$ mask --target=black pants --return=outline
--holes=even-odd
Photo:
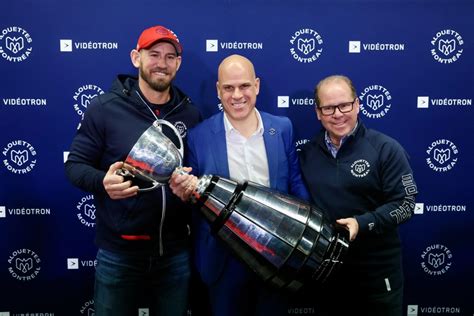
[[[336,290],[334,287],[327,289],[320,289],[317,301],[320,308],[320,316],[342,316],[353,315],[376,316],[402,316],[403,286],[394,289],[386,290],[376,291],[362,287],[358,284],[354,284],[349,281],[341,287],[340,285]]]

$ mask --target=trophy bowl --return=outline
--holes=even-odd
[[[172,124],[165,120],[156,120],[139,138],[132,148],[125,160],[122,168],[117,171],[117,174],[127,178],[136,178],[152,185],[146,188],[140,188],[139,192],[145,192],[153,190],[167,183],[175,169],[182,166],[183,148],[183,141],[178,131]],[[179,150],[176,146],[162,131],[162,125],[169,127],[176,135],[180,143]]]

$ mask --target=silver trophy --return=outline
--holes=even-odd
[[[278,288],[285,288],[295,291],[311,280],[319,284],[324,283],[341,264],[349,246],[347,230],[337,230],[327,220],[321,211],[304,201],[251,182],[238,183],[234,181],[216,176],[207,175],[200,178],[197,187],[193,193],[193,200],[199,204],[202,213],[211,226],[211,230],[241,259],[266,282]]]
[[[213,175],[205,175],[199,178],[197,186],[192,194],[191,201],[199,205],[201,212],[211,226],[212,231],[246,264],[266,282],[276,287],[297,290],[311,280],[322,285],[341,265],[349,246],[347,231],[336,229],[326,218],[323,212],[312,205],[295,197],[281,193],[251,182],[238,183],[234,181]],[[140,191],[147,191],[166,184],[174,171],[183,173],[182,166],[182,154],[183,143],[176,129],[168,121],[158,120],[144,132],[130,152],[119,175],[138,177],[149,182],[153,185]],[[161,124],[165,124],[173,129],[180,140],[180,150],[161,132]]]
[[[176,168],[182,166],[183,148],[183,141],[178,131],[172,124],[165,120],[156,120],[140,137],[131,150],[126,159],[122,168],[117,171],[118,174],[127,178],[137,178],[146,182],[150,183],[151,186],[146,188],[140,188],[138,192],[145,192],[153,190],[166,184]],[[175,133],[180,144],[179,150],[175,145],[162,131],[162,124],[168,127]]]

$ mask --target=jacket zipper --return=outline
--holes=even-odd
[[[162,192],[162,211],[161,218],[159,226],[159,255],[162,256],[164,251],[163,242],[162,231],[166,213],[166,195],[165,186],[161,186]],[[165,115],[164,115],[162,119],[164,119],[169,115],[175,111],[178,107],[182,106],[183,103],[188,100],[188,97],[186,97],[178,103],[178,104]],[[135,91],[140,100],[145,104],[155,118],[155,120],[158,120],[158,118],[147,103],[142,97],[138,91]]]
[[[164,119],[174,112],[174,111],[180,107],[186,102],[188,102],[189,98],[187,97],[186,97],[182,99],[176,106],[163,116],[163,120]]]
[[[161,187],[162,191],[162,211],[160,223],[159,228],[159,255],[162,256],[163,254],[164,249],[163,248],[163,243],[162,234],[163,226],[165,218],[166,208],[166,196],[165,187],[163,186]]]

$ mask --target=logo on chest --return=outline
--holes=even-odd
[[[351,165],[351,174],[354,176],[359,178],[367,176],[370,171],[370,166],[369,162],[363,159],[361,159],[354,161]]]
[[[187,127],[184,122],[180,121],[176,121],[174,124],[179,133],[182,138],[186,137],[187,131]]]

